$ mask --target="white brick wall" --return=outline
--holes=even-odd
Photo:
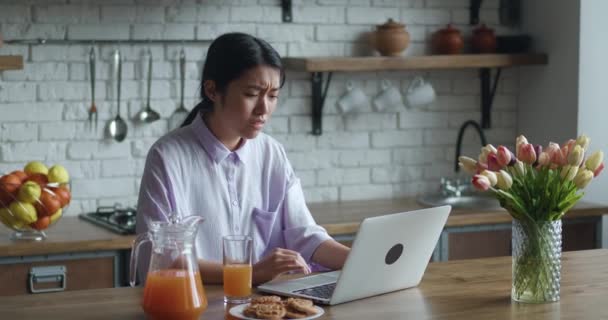
[[[24,70],[0,72],[0,172],[12,171],[31,159],[64,164],[73,176],[74,200],[67,214],[73,215],[119,201],[128,206],[136,203],[138,186],[149,147],[167,131],[167,119],[178,105],[178,55],[182,45],[95,45],[97,56],[96,96],[100,122],[97,130],[90,130],[86,124],[90,95],[88,64],[89,45],[6,45],[0,48],[0,54],[22,54],[25,61]],[[283,143],[310,202],[385,198],[409,196],[436,189],[439,177],[452,175],[457,130],[464,120],[479,119],[479,83],[476,70],[447,70],[427,72],[379,72],[335,73],[325,103],[322,136],[311,136],[311,88],[308,73],[288,72],[279,107],[265,131]],[[209,40],[227,32],[245,32],[267,39],[283,56],[338,56],[356,54],[375,54],[368,44],[367,35],[387,19],[392,18],[406,24],[412,40],[406,54],[425,54],[428,47],[427,43],[434,31],[451,22],[469,35],[468,14],[469,0],[294,0],[294,23],[281,23],[280,0],[193,0],[181,1],[31,0],[0,2],[0,30],[5,38],[37,38],[98,40],[105,39],[190,39]],[[145,93],[143,52],[149,48],[153,51],[154,65],[151,105],[163,116],[160,121],[145,126],[128,121],[129,131],[126,141],[119,143],[104,138],[103,126],[116,114],[115,91],[111,62],[112,53],[118,46],[123,54],[122,116],[129,119],[145,105]],[[425,76],[434,86],[439,98],[427,108],[412,110],[402,107],[380,113],[372,110],[371,99],[380,92],[380,81],[388,78],[403,94],[415,76]],[[519,73],[515,68],[503,72],[492,114],[493,129],[486,131],[490,142],[511,144],[515,135]],[[189,109],[197,102],[199,79],[208,42],[184,46],[187,57],[186,105]],[[371,102],[363,110],[347,115],[339,114],[335,105],[350,79],[365,92]],[[486,0],[483,5],[481,19],[500,31],[512,31],[498,25],[498,0]],[[471,130],[465,136],[465,151],[475,153],[480,141]]]

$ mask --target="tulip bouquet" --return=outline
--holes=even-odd
[[[513,218],[513,281],[512,298],[517,301],[538,303],[559,300],[559,283],[561,264],[561,217],[583,197],[582,191],[604,168],[602,151],[597,151],[585,158],[591,140],[583,134],[575,140],[571,139],[562,144],[551,143],[544,149],[539,145],[530,144],[524,136],[517,137],[515,155],[505,146],[495,147],[491,145],[484,146],[477,160],[464,156],[459,158],[459,165],[465,171],[473,175],[472,183],[476,189],[491,192],[499,201],[501,206],[509,212]]]

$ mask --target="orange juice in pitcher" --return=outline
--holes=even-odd
[[[146,242],[152,242],[152,252],[142,300],[142,307],[147,316],[155,320],[197,320],[207,308],[207,301],[196,257],[193,251],[193,246],[197,228],[202,219],[198,216],[191,216],[181,220],[173,216],[169,221],[153,221],[149,223],[149,231],[138,236],[133,245],[130,268],[130,283],[133,287],[136,282],[137,259],[140,246]]]
[[[191,274],[187,270],[167,269],[152,272],[148,274],[144,292],[143,301],[142,305],[145,313],[153,319],[198,319],[207,307],[207,301],[199,272],[195,272]]]

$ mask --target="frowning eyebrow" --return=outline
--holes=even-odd
[[[261,86],[257,85],[248,85],[247,88],[249,89],[262,90],[266,90],[266,87]],[[273,91],[277,91],[281,88],[275,87],[274,87],[269,90]]]

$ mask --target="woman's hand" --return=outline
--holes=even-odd
[[[294,271],[309,274],[311,271],[307,263],[298,252],[281,248],[276,248],[268,255],[263,258],[254,265],[253,266],[253,283],[257,284],[269,281],[281,274]]]

